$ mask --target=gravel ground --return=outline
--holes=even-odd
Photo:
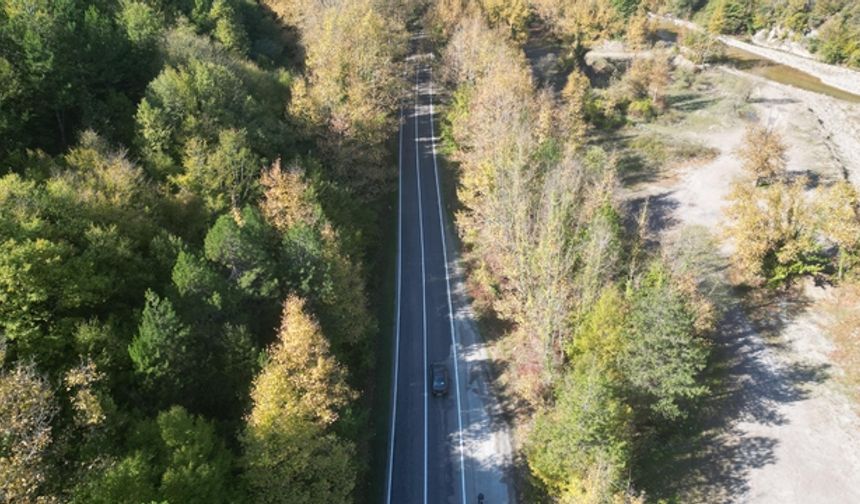
[[[792,67],[818,77],[824,83],[847,92],[860,95],[860,72],[843,67],[832,65],[781,50],[752,43],[745,42],[729,36],[719,36],[718,39],[727,45],[743,50],[784,65]],[[701,30],[699,26],[691,22],[667,16],[652,16],[671,22],[680,27],[692,30]]]
[[[840,371],[827,359],[833,345],[824,335],[810,299],[821,294],[820,289],[809,286],[805,294],[771,300],[770,304],[731,308],[716,334],[716,350],[726,362],[726,392],[720,400],[720,413],[709,420],[702,444],[689,453],[689,474],[681,492],[682,502],[820,503],[860,503],[860,421],[850,400],[840,390],[833,376]],[[721,153],[710,162],[683,166],[664,176],[629,188],[628,199],[634,201],[650,197],[651,229],[658,238],[687,225],[700,225],[719,235],[724,224],[725,201],[732,180],[740,173],[740,162],[735,153],[742,139],[746,121],[730,116],[718,105],[692,112],[681,124],[659,127],[664,131],[717,148]],[[821,184],[847,176],[857,184],[860,180],[860,110],[857,106],[724,68],[714,68],[710,72],[723,72],[724,79],[747,79],[754,84],[750,105],[758,119],[780,130],[789,146],[788,170],[815,176]],[[732,87],[719,85],[708,93],[716,102],[725,101]],[[722,254],[730,253],[731,245],[723,241]]]

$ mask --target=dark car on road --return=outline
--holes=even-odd
[[[431,381],[431,388],[433,396],[443,396],[447,394],[449,386],[448,370],[446,365],[443,363],[434,363],[431,367],[430,373]]]

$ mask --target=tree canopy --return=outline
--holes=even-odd
[[[396,111],[403,86],[400,62],[407,50],[404,11],[392,1],[296,2],[295,20],[249,0],[10,0],[0,6],[0,280],[0,502],[244,502],[268,495],[347,501],[366,491],[359,475],[368,465],[370,429],[376,326],[369,300],[379,286],[370,273],[381,246],[396,163],[388,147],[397,127]],[[269,407],[290,412],[287,420],[258,423],[259,411]],[[289,404],[267,403],[266,393],[290,390]],[[269,464],[282,460],[294,464],[282,474]],[[284,301],[288,300],[283,331],[277,330]],[[267,490],[257,485],[267,477],[276,487]],[[294,414],[294,405],[304,405],[306,414]]]

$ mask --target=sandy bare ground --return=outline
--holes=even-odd
[[[770,60],[802,71],[818,77],[824,83],[833,87],[855,94],[860,94],[860,72],[847,68],[828,64],[796,54],[771,47],[767,47],[758,43],[748,43],[731,36],[718,36],[717,38],[726,45],[740,49]],[[701,30],[699,26],[694,23],[668,16],[660,16],[652,15],[652,17],[668,21],[688,30]],[[760,42],[754,38],[753,42]]]
[[[723,357],[727,386],[719,400],[719,413],[710,419],[701,443],[688,457],[688,475],[684,485],[678,485],[683,502],[824,503],[860,503],[860,421],[849,399],[839,389],[833,375],[840,373],[827,358],[832,349],[810,299],[824,295],[822,289],[808,286],[804,295],[763,300],[756,306],[730,307],[716,334],[716,352]],[[689,113],[680,124],[652,126],[662,133],[697,141],[720,150],[720,154],[709,163],[684,165],[666,175],[628,188],[628,200],[635,204],[649,197],[651,230],[660,239],[688,225],[700,225],[718,235],[724,223],[724,211],[731,182],[741,172],[735,151],[740,144],[746,122],[719,104],[730,100],[731,86],[720,85],[707,92],[704,101],[715,104]],[[788,170],[806,174],[822,185],[849,175],[856,184],[860,179],[860,111],[856,106],[726,69],[711,69],[717,81],[740,81],[754,86],[749,105],[759,119],[781,131],[789,147]],[[723,240],[722,254],[730,253],[730,245]]]

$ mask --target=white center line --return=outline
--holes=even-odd
[[[398,172],[398,226],[396,288],[395,329],[394,368],[392,400],[392,413],[390,429],[388,466],[387,477],[386,503],[391,504],[393,474],[394,448],[396,424],[398,382],[399,378],[400,314],[402,255],[402,203],[403,199],[402,168],[403,134],[403,110],[401,106],[399,115],[400,121],[399,135]]]
[[[434,118],[432,68],[431,67],[429,82],[431,140],[437,198],[439,213],[440,230],[442,239],[443,257],[445,268],[446,287],[448,306],[451,338],[453,354],[458,420],[459,449],[460,461],[460,475],[462,502],[466,503],[465,468],[462,412],[461,403],[458,359],[458,343],[455,336],[448,258],[442,206],[442,202],[436,152]]]
[[[427,352],[428,348],[427,335],[426,281],[422,199],[420,174],[418,122],[419,91],[418,80],[419,71],[416,66],[415,105],[415,130],[414,134],[416,151],[416,170],[418,193],[418,205],[421,255],[422,301],[423,335],[423,371],[424,424],[424,450],[423,471],[424,475],[423,482],[423,500],[424,504],[428,503],[428,386],[427,382],[429,371],[428,372]]]

